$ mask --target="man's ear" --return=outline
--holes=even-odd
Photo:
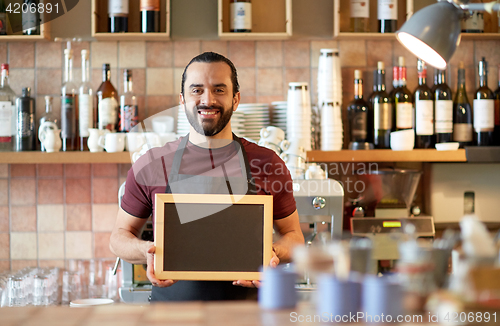
[[[184,98],[182,94],[183,93],[179,93],[179,100],[180,104],[184,104],[183,105],[185,104]]]
[[[233,100],[233,111],[237,111],[236,110],[240,102],[241,98],[240,92],[238,92],[234,95]]]

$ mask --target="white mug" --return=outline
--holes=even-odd
[[[125,138],[126,134],[124,133],[108,133],[104,135],[99,136],[98,145],[102,147],[107,151],[105,152],[120,152],[124,151],[125,143]]]
[[[103,147],[99,146],[98,143],[100,136],[105,135],[103,134],[110,133],[108,129],[101,130],[96,128],[90,128],[88,129],[89,133],[89,137],[87,142],[88,146],[90,152],[101,152],[103,151]]]
[[[144,143],[145,145],[146,139],[143,132],[130,132],[126,134],[126,150],[130,152],[135,152],[141,149]]]
[[[172,116],[168,116],[164,115],[165,116],[160,116],[152,118],[152,123],[153,131],[159,134],[168,133],[170,133],[174,131],[174,119]]]
[[[277,127],[271,126],[267,126],[269,127],[262,128],[260,132],[261,139],[262,139],[270,143],[276,144],[276,145],[283,141],[285,137],[285,134],[283,130]]]
[[[146,138],[146,144],[147,144],[151,147],[157,147],[161,146],[161,139],[159,135],[155,132],[145,132],[144,135]]]

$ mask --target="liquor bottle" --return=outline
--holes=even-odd
[[[398,0],[378,0],[378,19],[379,27],[378,29],[379,33],[395,33],[397,29],[398,9]]]
[[[60,129],[60,120],[57,115],[53,112],[53,103],[52,105],[53,98],[50,96],[45,96],[45,112],[40,119],[39,124],[40,125],[47,121],[54,122]],[[42,143],[40,143],[41,145],[41,151],[45,151],[45,149]]]
[[[472,110],[469,102],[467,96],[465,81],[465,72],[464,63],[460,61],[458,72],[457,83],[458,81],[457,92],[454,100],[453,131],[453,140],[460,143],[460,147],[471,146],[473,137],[472,118]]]
[[[97,113],[95,116],[97,128],[101,129],[107,129],[111,131],[116,131],[118,122],[118,95],[116,90],[110,81],[111,77],[110,66],[109,64],[103,64],[102,73],[102,79],[103,81],[96,92],[97,102]]]
[[[17,121],[15,113],[15,107],[14,105],[16,96],[9,84],[9,64],[1,64],[0,99],[0,151],[12,151],[14,148],[14,138]]]
[[[230,32],[251,32],[252,28],[252,5],[251,0],[231,0],[230,7]]]
[[[78,89],[76,85],[73,81],[73,77],[72,73],[73,67],[73,51],[68,43],[68,48],[64,50],[65,62],[64,82],[61,91],[61,129],[62,151],[72,151],[78,149],[77,121],[78,113],[77,99]]]
[[[140,0],[141,22],[141,30],[143,33],[156,32],[160,32],[160,0]]]
[[[23,0],[22,21],[22,27],[24,35],[40,35],[40,19],[39,10],[38,6],[39,2],[38,0]]]
[[[413,95],[407,87],[407,69],[405,65],[405,58],[401,56],[398,58],[399,82],[399,87],[394,94],[394,102],[395,124],[396,130],[400,130],[413,129],[413,119],[414,114],[413,99]]]
[[[108,0],[108,17],[109,32],[113,33],[128,32],[128,26],[129,4],[129,0]]]
[[[8,17],[6,11],[5,0],[0,0],[0,35],[7,35]]]
[[[495,118],[494,139],[494,145],[496,146],[500,146],[500,65],[498,65],[498,69],[499,83],[498,82],[499,87],[497,89],[494,93],[495,97]]]
[[[435,69],[438,79],[433,92],[435,100],[435,125],[436,143],[453,142],[453,101],[451,89],[446,82],[446,70]]]
[[[415,104],[415,132],[416,130],[415,145],[416,148],[434,148],[435,144],[434,127],[434,97],[430,89],[426,84],[427,78],[427,72],[426,63],[420,59],[418,59],[417,67],[418,69],[418,80],[419,85],[414,92]]]
[[[347,109],[348,113],[348,117],[350,130],[350,142],[356,142],[363,143],[372,141],[367,137],[370,133],[368,118],[369,109],[368,104],[363,98],[363,83],[362,74],[360,70],[354,70],[354,99],[349,105]]]
[[[89,55],[88,50],[84,49],[81,51],[82,73],[82,82],[79,88],[79,97],[78,101],[79,117],[79,136],[78,140],[80,151],[87,151],[88,149],[87,141],[89,136],[89,128],[93,128],[94,116],[93,118],[94,108],[93,101],[94,103],[93,91],[90,82],[90,74]]]
[[[138,110],[137,99],[133,92],[132,83],[132,70],[125,69],[123,74],[124,80],[124,91],[120,98],[120,103],[119,122],[118,131],[123,132],[130,132],[133,127],[138,124]]]
[[[16,151],[29,151],[36,150],[36,141],[37,135],[35,131],[35,104],[34,99],[30,97],[31,90],[28,86],[22,89],[22,96],[16,99],[17,125],[16,147],[15,148]]]
[[[475,98],[473,102],[473,111],[474,141],[477,146],[493,146],[493,135],[495,123],[494,108],[494,94],[488,87],[487,80],[488,78],[487,63],[484,57],[479,63],[479,87],[475,94]]]
[[[350,32],[369,32],[369,15],[370,11],[369,4],[370,4],[369,0],[350,0],[350,11],[351,15],[350,24]]]
[[[373,112],[373,141],[375,148],[390,148],[390,134],[393,128],[392,107],[392,101],[386,92],[385,79],[385,68],[384,63],[379,61],[377,65],[377,69],[374,74],[374,85],[376,85],[376,91],[369,97]]]

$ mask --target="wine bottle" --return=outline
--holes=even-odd
[[[385,77],[385,68],[384,63],[379,61],[374,76],[374,85],[376,85],[376,91],[369,97],[373,112],[373,141],[375,148],[390,148],[390,134],[392,130],[392,125],[393,121],[392,114],[392,101],[386,92]]]
[[[368,113],[369,111],[368,104],[363,98],[363,83],[362,74],[360,70],[354,70],[354,99],[349,105],[347,109],[348,113],[348,118],[350,130],[350,141],[363,143],[372,141],[368,138],[369,132]]]
[[[398,58],[399,82],[399,87],[394,94],[394,102],[395,124],[396,130],[400,130],[413,129],[413,119],[414,114],[413,101],[413,95],[407,87],[407,69],[405,65],[405,58],[401,56]]]
[[[467,96],[465,81],[465,72],[464,63],[460,61],[458,72],[457,83],[458,81],[457,92],[455,96],[453,108],[454,112],[453,119],[453,139],[455,142],[459,142],[461,148],[472,145],[473,136],[472,117],[472,111]]]
[[[14,138],[17,121],[15,113],[15,107],[14,105],[16,96],[9,84],[9,64],[1,64],[0,99],[0,151],[12,151],[14,148]]]
[[[38,6],[39,2],[38,0],[24,0],[22,8],[22,27],[24,35],[40,35],[40,19],[39,10]]]
[[[437,82],[434,88],[435,108],[435,125],[436,143],[452,142],[453,138],[453,106],[452,93],[450,88],[446,82],[446,70],[434,69],[437,73]]]
[[[154,33],[160,32],[160,0],[140,0],[141,22],[141,31],[145,33],[156,32]]]
[[[60,120],[56,114],[54,114],[53,109],[53,102],[52,104],[53,99],[52,96],[45,96],[45,112],[40,119],[39,123],[40,127],[44,122],[48,121],[53,122],[57,125],[58,128],[60,128]],[[41,147],[41,151],[45,151],[45,149],[42,143],[40,141]]]
[[[494,139],[494,145],[496,146],[500,146],[500,65],[498,65],[498,75],[499,77],[498,82],[499,80],[498,85],[499,85],[497,89],[494,93],[495,99],[495,118]]]
[[[231,0],[230,7],[230,31],[238,33],[239,32],[251,32],[252,28],[252,5],[251,0]]]
[[[369,0],[350,0],[350,32],[369,32],[369,15],[370,11],[369,4],[370,4]]]
[[[399,68],[398,66],[394,66],[393,69],[393,83],[392,81],[393,88],[389,95],[393,100],[394,98],[394,96],[400,86],[399,81],[400,83],[399,76]]]
[[[415,129],[416,133],[415,144],[415,148],[434,148],[435,144],[434,127],[434,97],[430,89],[426,84],[427,72],[426,63],[419,58],[417,63],[419,84],[414,93],[415,103]]]
[[[111,131],[116,131],[118,123],[118,95],[116,90],[110,81],[111,79],[110,64],[103,64],[102,73],[102,80],[103,80],[96,93],[97,101],[97,113],[95,118],[97,119],[97,127],[102,130],[107,129]]]
[[[395,33],[397,29],[398,9],[398,0],[378,0],[378,13],[379,33]]]
[[[93,128],[94,116],[93,118],[94,108],[94,103],[93,91],[90,82],[90,72],[89,55],[88,50],[84,49],[81,51],[82,73],[82,82],[79,88],[79,138],[78,140],[80,151],[88,151],[88,145],[87,143],[89,135],[89,128]]]
[[[439,85],[439,75],[441,70],[434,68],[434,74],[433,78],[434,82],[432,88],[431,86],[431,91],[434,95],[436,89]]]
[[[108,22],[109,32],[113,33],[128,32],[128,26],[129,4],[129,0],[108,0]]]
[[[123,75],[124,79],[124,92],[120,97],[120,101],[119,124],[118,131],[123,132],[130,132],[134,126],[138,124],[138,111],[137,98],[133,92],[132,81],[132,71],[126,68]]]
[[[494,108],[494,96],[492,91],[488,88],[487,79],[488,78],[487,63],[484,57],[479,63],[479,87],[476,92],[473,104],[473,111],[474,141],[477,146],[493,146],[493,135],[495,123]]]
[[[78,114],[77,99],[78,89],[76,85],[73,81],[73,76],[72,72],[73,68],[73,51],[68,43],[68,48],[64,50],[65,61],[64,82],[61,91],[61,129],[62,151],[72,151],[78,149],[78,143],[77,120]]]
[[[22,89],[22,96],[16,99],[17,122],[16,139],[16,144],[15,151],[31,151],[36,150],[35,113],[35,103],[33,98],[31,98],[31,90],[28,86]]]

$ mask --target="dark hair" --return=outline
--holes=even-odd
[[[211,52],[205,52],[197,56],[192,59],[185,68],[182,75],[181,89],[181,93],[184,98],[184,88],[186,77],[186,72],[189,66],[194,62],[210,63],[221,62],[225,63],[230,67],[231,71],[231,78],[233,89],[233,97],[239,90],[239,86],[236,68],[230,60],[224,56],[217,53]]]

